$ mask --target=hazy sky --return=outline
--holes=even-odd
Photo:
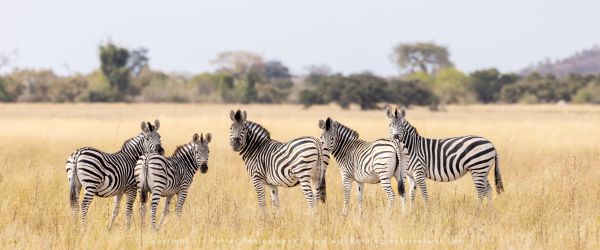
[[[131,48],[143,46],[149,49],[151,67],[167,71],[201,72],[214,69],[209,62],[218,52],[228,50],[246,50],[256,52],[268,59],[277,59],[289,66],[294,73],[304,73],[307,66],[318,64],[328,65],[335,71],[348,73],[368,70],[383,75],[392,75],[398,72],[389,59],[393,46],[401,42],[432,41],[449,47],[452,59],[457,67],[467,72],[484,67],[496,67],[503,71],[517,70],[545,58],[559,58],[600,43],[600,1],[544,1],[513,0],[491,1],[480,0],[468,1],[443,0],[435,1],[414,0],[408,1],[326,1],[243,0],[235,1],[150,1],[112,0],[95,1],[37,0],[0,1],[0,52],[18,49],[16,65],[21,68],[51,68],[61,75],[76,72],[86,73],[98,67],[97,46],[109,38],[116,43]]]

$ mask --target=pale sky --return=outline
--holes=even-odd
[[[503,0],[499,1],[474,0],[470,1],[442,0],[381,1],[317,0],[290,1],[278,0],[153,1],[131,0],[76,1],[60,0],[0,0],[0,52],[18,49],[15,65],[21,68],[50,68],[62,75],[76,72],[87,73],[99,67],[97,47],[109,38],[116,43],[129,48],[148,47],[151,68],[169,71],[196,73],[215,69],[209,63],[219,51],[244,50],[255,52],[269,59],[277,59],[289,66],[293,73],[305,73],[308,65],[325,64],[337,72],[349,73],[367,71],[387,76],[399,73],[389,58],[392,48],[400,42],[431,41],[448,47],[457,67],[466,72],[488,67],[496,67],[503,71],[514,71],[546,58],[561,58],[580,50],[600,44],[600,1]]]

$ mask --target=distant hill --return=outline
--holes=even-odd
[[[572,73],[583,74],[600,74],[600,46],[596,46],[590,49],[581,51],[564,59],[558,60],[553,62],[548,59],[547,61],[538,63],[537,65],[533,65],[523,69],[520,73],[524,75],[528,74],[532,72],[537,72],[543,75],[546,74],[553,74],[559,77],[567,76]]]

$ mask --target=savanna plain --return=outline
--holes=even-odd
[[[446,112],[431,112],[424,108],[408,108],[407,118],[424,137],[439,138],[471,134],[483,136],[491,140],[498,150],[505,193],[494,195],[492,206],[483,203],[478,210],[471,176],[467,175],[455,182],[445,183],[427,181],[431,204],[427,210],[418,192],[415,208],[404,216],[398,199],[390,216],[385,213],[386,196],[379,185],[365,185],[364,210],[362,214],[357,211],[355,184],[352,191],[351,208],[347,216],[342,215],[342,187],[337,164],[332,160],[327,172],[327,203],[319,205],[314,216],[309,213],[300,188],[279,188],[281,210],[274,212],[268,198],[266,213],[259,211],[256,195],[240,156],[229,147],[230,109],[247,109],[249,120],[260,123],[270,130],[272,138],[284,141],[303,135],[319,136],[318,121],[329,116],[358,131],[363,140],[372,140],[388,136],[387,119],[383,110],[372,111],[342,110],[335,106],[319,106],[308,109],[293,105],[75,104],[20,104],[0,106],[0,247],[5,248],[152,248],[258,248],[319,249],[358,248],[479,248],[600,249],[600,106],[449,106]],[[152,121],[156,118],[161,121],[160,133],[167,154],[171,154],[176,146],[190,141],[194,133],[212,133],[208,174],[197,173],[180,219],[173,212],[159,232],[139,227],[139,197],[134,207],[133,225],[128,231],[125,227],[123,202],[116,224],[110,232],[107,227],[112,208],[113,198],[94,198],[89,211],[87,228],[72,220],[69,205],[65,161],[71,151],[83,146],[91,146],[110,152],[117,151],[125,140],[139,134],[141,121]]]

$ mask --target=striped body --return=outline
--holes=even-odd
[[[431,139],[422,137],[412,125],[405,118],[405,110],[392,112],[391,109],[386,109],[387,114],[390,119],[390,134],[394,139],[402,142],[407,149],[410,159],[406,169],[411,197],[411,207],[414,200],[417,184],[421,190],[424,200],[428,203],[428,196],[426,188],[425,179],[429,179],[440,182],[447,182],[457,180],[467,173],[471,173],[478,197],[480,201],[487,195],[490,202],[492,189],[487,177],[493,164],[495,167],[495,176],[497,193],[504,191],[501,179],[497,152],[493,144],[487,139],[477,136],[465,136],[442,139]]]
[[[301,137],[284,143],[271,139],[268,131],[259,124],[245,120],[245,113],[232,113],[232,124],[230,140],[234,151],[238,151],[242,158],[257,193],[260,208],[265,208],[264,185],[268,186],[271,191],[271,198],[274,206],[278,207],[278,187],[293,187],[299,184],[304,194],[309,208],[313,208],[315,198],[325,201],[325,173],[329,158],[329,152],[323,148],[319,139],[312,137]],[[313,194],[313,187],[317,194]]]
[[[127,197],[126,206],[126,218],[128,227],[131,217],[132,209],[136,194],[136,184],[134,176],[134,170],[137,159],[146,151],[162,152],[162,148],[160,140],[160,135],[156,132],[158,125],[156,127],[148,123],[142,123],[142,133],[126,141],[118,152],[114,153],[107,153],[91,147],[86,147],[78,149],[67,158],[66,165],[66,171],[69,182],[70,190],[70,199],[73,216],[76,217],[79,212],[79,194],[82,186],[85,192],[84,197],[81,203],[81,221],[85,225],[88,208],[94,196],[103,197],[115,197],[112,217],[109,226],[110,230],[119,211],[119,206],[124,193]]]
[[[144,154],[137,162],[135,169],[135,180],[137,189],[140,193],[141,201],[140,211],[142,224],[143,225],[145,218],[145,213],[148,193],[150,192],[152,196],[151,207],[151,222],[154,229],[158,229],[162,224],[169,213],[169,206],[173,196],[177,194],[176,215],[180,216],[191,184],[198,169],[203,173],[206,173],[208,169],[208,142],[210,142],[210,134],[207,134],[207,139],[196,139],[186,145],[180,146],[176,149],[172,156],[168,157],[158,154]],[[160,199],[160,197],[166,197],[166,204],[161,222],[157,227],[156,222],[156,213]]]
[[[359,210],[362,210],[362,195],[364,191],[364,183],[374,184],[381,183],[382,187],[387,194],[388,198],[388,209],[392,207],[395,197],[391,184],[391,178],[394,177],[398,183],[398,190],[401,195],[404,195],[402,165],[407,163],[407,153],[401,144],[396,144],[393,140],[387,139],[381,139],[371,142],[367,142],[360,139],[358,133],[343,125],[329,118],[325,121],[321,121],[320,126],[322,130],[321,138],[326,146],[331,149],[332,153],[338,163],[344,189],[344,203],[343,214],[347,213],[352,182],[356,182],[358,186],[358,200]]]
[[[94,194],[100,197],[111,197],[125,192],[136,185],[133,173],[133,168],[121,167],[119,166],[135,166],[138,156],[141,155],[141,147],[134,146],[141,140],[141,135],[131,139],[126,144],[130,143],[133,146],[115,153],[106,153],[94,148],[89,147],[81,148],[72,153],[66,163],[66,170],[69,181],[73,176],[73,171],[76,164],[77,168],[77,179],[81,181],[84,186],[91,185],[96,186]]]
[[[492,143],[485,138],[474,136],[466,136],[443,139],[430,139],[421,137],[416,134],[413,139],[406,139],[405,141],[410,155],[414,156],[407,169],[408,173],[414,173],[419,166],[424,166],[424,173],[426,178],[440,182],[447,182],[456,180],[460,178],[470,171],[476,171],[485,170],[486,177],[490,166],[496,155],[495,149]],[[481,165],[486,166],[481,170]]]

